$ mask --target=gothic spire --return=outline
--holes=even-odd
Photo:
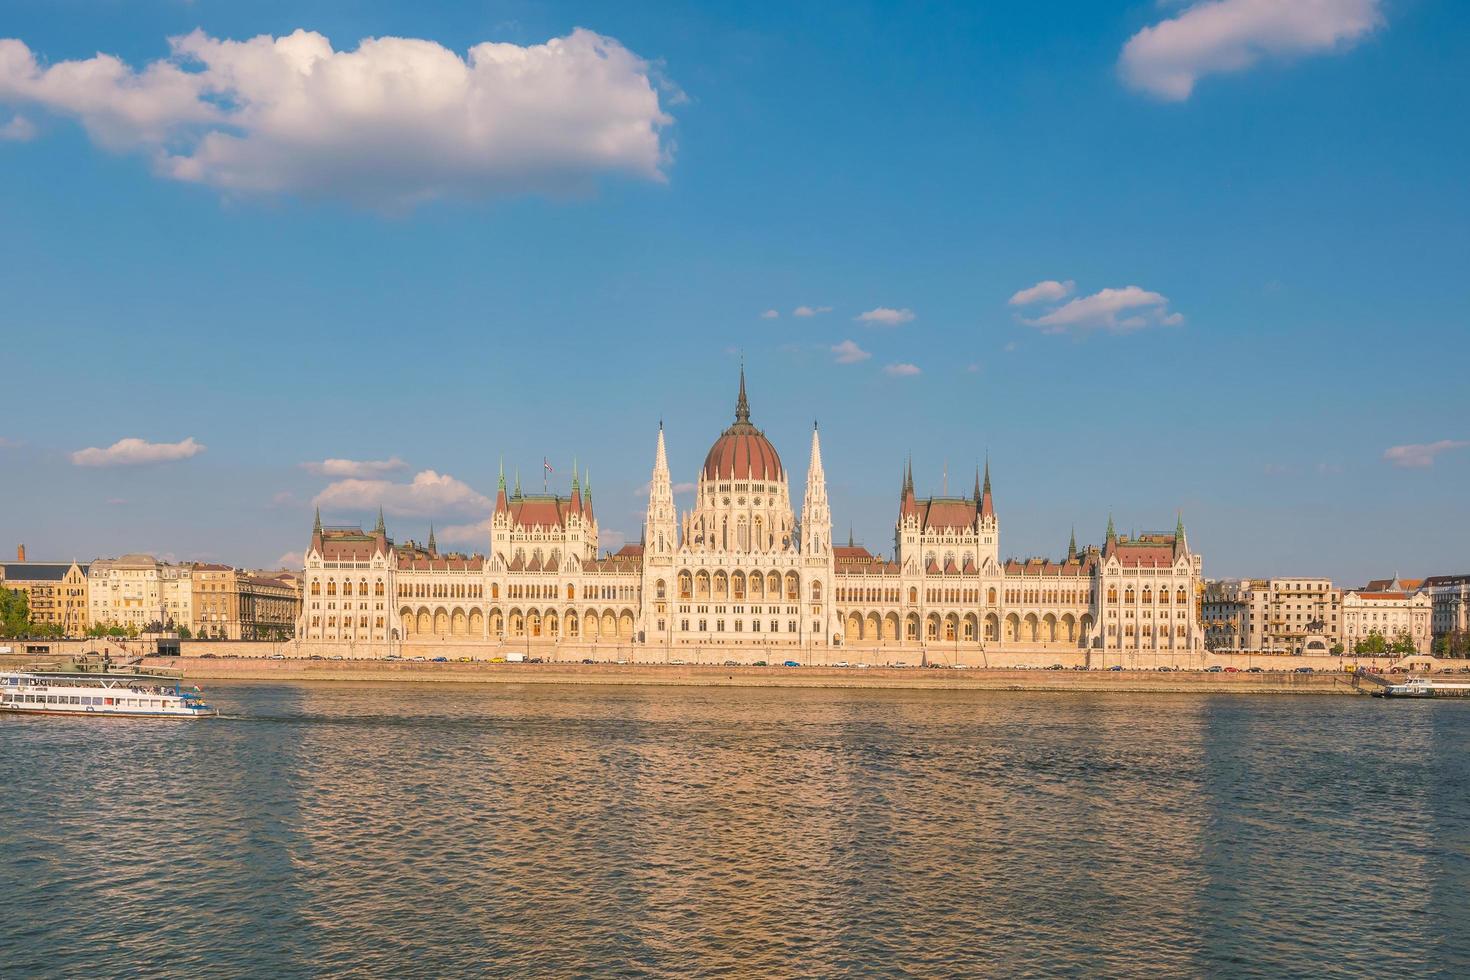
[[[974,502],[978,505],[982,497],[980,469],[977,464],[975,475],[975,481],[973,493]]]
[[[736,422],[749,424],[750,413],[746,390],[743,362],[743,357],[740,368],[739,391],[735,415]]]
[[[314,535],[320,535],[322,532],[322,526],[319,507],[316,507],[313,529]]]
[[[1112,514],[1110,512],[1105,535],[1105,542],[1109,544],[1114,543],[1116,539],[1116,533]]]
[[[374,530],[376,534],[382,535],[386,533],[384,514],[382,506],[380,504],[377,522]]]
[[[522,497],[521,482],[518,467],[515,476],[515,481],[513,495],[513,499],[519,499]]]
[[[428,549],[431,554],[437,554],[437,549],[435,535],[432,524],[431,523],[427,545]]]
[[[988,458],[988,453],[985,462],[984,474],[980,505],[980,512],[982,517],[994,517],[994,511],[991,488]]]
[[[1074,524],[1071,533],[1068,550],[1068,559],[1074,559],[1077,555],[1077,548],[1075,534],[1075,526]]]

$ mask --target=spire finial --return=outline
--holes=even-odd
[[[750,413],[746,390],[743,359],[743,353],[741,357],[739,391],[735,415],[737,423],[749,423]]]
[[[319,534],[322,532],[322,528],[319,505],[315,510],[315,515],[313,529],[313,534]]]
[[[498,485],[498,490],[503,492],[506,488],[506,483],[503,462],[503,454],[499,460]]]
[[[432,522],[431,522],[427,545],[428,545],[428,549],[431,554],[437,554],[437,549],[435,535]]]
[[[848,543],[848,547],[850,548],[854,547],[854,540],[853,527],[850,523]]]
[[[1115,540],[1116,535],[1113,517],[1110,511],[1105,537],[1106,541],[1110,543]]]
[[[515,482],[513,496],[518,499],[522,497],[521,483],[519,471],[517,467],[515,477]]]
[[[1069,559],[1076,558],[1077,550],[1075,535],[1075,524],[1074,524],[1071,531],[1071,535],[1069,543],[1068,554]]]
[[[991,489],[988,455],[988,450],[985,457],[983,491],[985,493],[989,493]]]
[[[571,487],[574,494],[579,490],[578,469],[576,458],[574,457],[571,473]]]
[[[380,535],[386,533],[384,514],[382,506],[380,504],[378,515],[377,523],[375,527],[375,533]]]

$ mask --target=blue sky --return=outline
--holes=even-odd
[[[263,566],[303,547],[317,499],[328,521],[368,520],[382,498],[395,536],[423,538],[430,521],[470,549],[500,462],[538,488],[543,455],[563,490],[573,459],[590,470],[605,543],[637,539],[658,420],[665,422],[675,480],[690,480],[732,411],[740,351],[746,359],[753,414],[789,463],[799,499],[812,419],[820,420],[835,523],[875,548],[889,549],[902,461],[912,452],[920,492],[964,491],[988,451],[1006,554],[1060,554],[1074,523],[1081,541],[1098,540],[1111,511],[1121,529],[1169,529],[1181,509],[1209,576],[1328,574],[1352,586],[1376,575],[1465,571],[1470,444],[1468,102],[1470,95],[1470,6],[1431,0],[1359,0],[920,5],[221,3],[2,0],[0,49],[0,329],[8,407],[0,416],[0,543],[46,559],[140,551]],[[489,41],[512,68],[478,73],[431,110],[400,84],[392,110],[350,88],[281,99],[278,37],[317,31],[333,59],[373,37],[422,39],[351,62],[376,85],[435,70]],[[212,89],[178,95],[208,74]]]

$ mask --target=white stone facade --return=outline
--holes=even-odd
[[[507,490],[502,472],[491,522],[488,556],[440,553],[431,535],[427,546],[393,544],[381,519],[373,532],[316,525],[306,561],[299,638],[380,645],[428,639],[502,642],[531,649],[538,643],[639,645],[693,653],[704,647],[782,658],[820,649],[832,661],[846,647],[914,648],[922,659],[976,661],[988,645],[1082,650],[1191,653],[1204,649],[1198,610],[1202,559],[1189,549],[1181,520],[1173,533],[1118,537],[1110,522],[1103,546],[1078,550],[1074,539],[1064,560],[1000,561],[1000,525],[991,494],[989,467],[968,496],[918,498],[909,466],[901,493],[891,560],[851,544],[834,547],[819,433],[813,428],[799,521],[786,472],[774,447],[752,423],[742,374],[734,423],[715,440],[698,475],[693,506],[683,514],[677,510],[664,432],[658,429],[642,542],[598,558],[598,526],[587,481],[574,472],[570,497]]]

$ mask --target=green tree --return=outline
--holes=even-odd
[[[22,590],[12,590],[0,587],[0,636],[11,637],[19,636],[28,632],[30,626],[28,602],[28,595]]]
[[[1396,636],[1389,647],[1389,652],[1397,654],[1411,654],[1417,652],[1413,639],[1408,632],[1402,632]]]
[[[1356,643],[1354,650],[1355,654],[1372,655],[1380,655],[1388,652],[1388,644],[1381,632],[1373,630],[1364,638]]]
[[[1339,642],[1333,645],[1330,652],[1335,656],[1341,656],[1344,654],[1345,650],[1343,643]]]
[[[184,640],[190,639],[192,636],[191,630],[186,625],[182,625],[177,628],[177,632],[179,639]]]

